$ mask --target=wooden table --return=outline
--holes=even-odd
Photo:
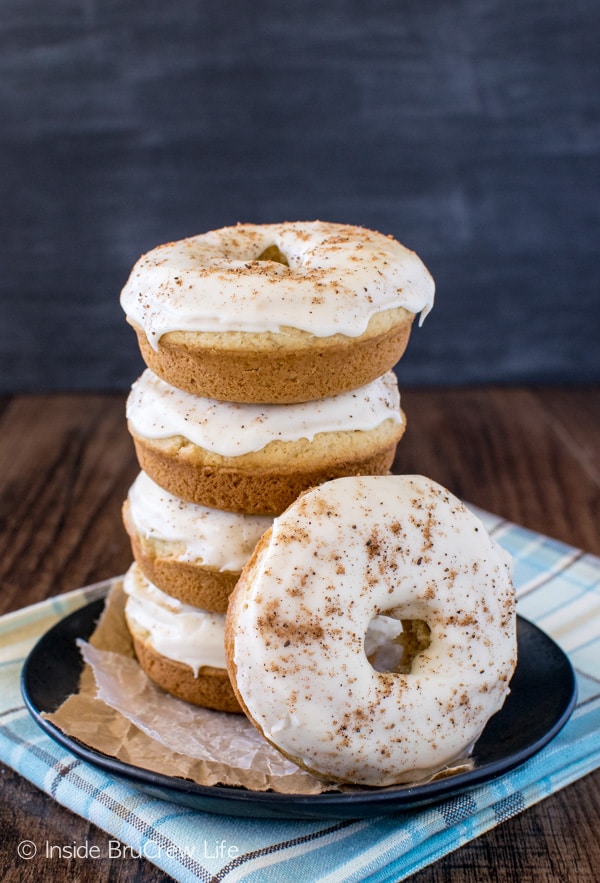
[[[124,419],[123,395],[33,395],[0,398],[0,612],[10,611],[46,598],[124,572],[131,559],[119,508],[138,469]],[[409,428],[397,451],[396,471],[427,474],[470,502],[526,526],[600,555],[600,388],[473,388],[456,390],[406,390],[402,396]],[[600,872],[600,771],[590,775],[412,877],[415,883],[526,883],[558,881],[562,883],[597,883]],[[0,767],[0,877],[5,881],[98,881],[154,883],[168,878],[147,860],[128,859],[20,860],[16,852],[19,841],[99,845],[101,854],[107,852],[108,835],[58,805],[9,769]]]

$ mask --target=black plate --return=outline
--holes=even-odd
[[[75,642],[76,638],[88,639],[105,603],[100,599],[70,614],[46,633],[33,648],[24,665],[21,682],[23,697],[32,716],[45,732],[75,755],[108,773],[126,780],[151,795],[199,810],[227,815],[275,818],[365,818],[410,809],[439,800],[504,773],[527,760],[549,742],[567,722],[576,702],[576,681],[569,659],[548,636],[527,620],[518,617],[519,660],[504,707],[489,722],[474,749],[474,769],[418,786],[356,789],[349,792],[302,796],[250,791],[242,788],[200,785],[133,766],[101,753],[68,736],[42,716],[42,712],[54,712],[70,694],[76,691],[83,662]]]

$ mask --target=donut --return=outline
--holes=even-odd
[[[127,404],[127,418],[140,466],[156,483],[177,497],[216,509],[264,515],[279,515],[303,490],[344,474],[377,474],[387,472],[393,462],[396,446],[406,428],[396,378],[392,371],[361,388],[317,401],[283,405],[238,404],[199,397],[173,387],[147,369],[133,385]]]
[[[136,657],[142,669],[151,680],[166,692],[192,704],[219,711],[241,713],[241,709],[231,686],[226,669],[224,650],[224,615],[205,611],[180,602],[160,590],[146,579],[135,561],[123,577],[123,588],[126,595],[125,620],[131,636]]]
[[[405,351],[415,314],[424,318],[433,306],[435,283],[417,255],[389,236],[357,226],[312,221],[261,225],[240,224],[161,245],[140,257],[121,292],[121,305],[136,334],[145,364],[168,383],[197,395],[227,401],[261,403],[290,403],[328,397],[363,385],[391,369]]]
[[[161,590],[186,604],[214,612],[225,613],[229,596],[258,539],[271,524],[272,518],[268,516],[248,515],[213,509],[179,499],[160,487],[145,472],[140,472],[130,488],[123,506],[123,521],[130,540],[134,558],[147,579]]]
[[[239,702],[249,719],[280,752],[313,773],[329,780],[378,787],[420,780],[467,757],[490,717],[503,706],[517,659],[515,599],[508,556],[491,539],[479,519],[443,487],[422,476],[342,477],[306,492],[279,517],[258,544],[230,598],[225,630],[227,668]],[[413,645],[408,667],[374,664],[373,658],[386,642],[393,648],[404,629]]]

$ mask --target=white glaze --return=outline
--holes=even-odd
[[[160,540],[182,545],[181,551],[173,556],[179,561],[195,563],[221,571],[239,572],[250,556],[259,538],[272,523],[272,517],[234,513],[207,507],[184,501],[160,487],[145,472],[140,472],[128,492],[129,511],[135,527],[140,535],[151,540]]]
[[[503,705],[516,661],[516,622],[510,560],[488,535],[482,523],[445,489],[421,476],[339,478],[306,493],[274,522],[271,538],[244,570],[229,611],[237,687],[250,714],[269,740],[289,756],[324,776],[365,784],[382,786],[419,778],[465,756],[491,716]],[[372,619],[392,611],[403,618],[424,620],[431,629],[431,644],[414,659],[409,675],[375,671],[366,658],[364,641]]]
[[[424,319],[434,304],[434,282],[418,256],[390,237],[362,228],[314,221],[271,225],[237,225],[159,246],[138,259],[121,294],[121,304],[127,316],[143,329],[155,349],[162,335],[170,331],[241,332],[277,332],[289,326],[323,338],[338,333],[354,338],[364,332],[371,317],[381,311],[402,307]],[[276,244],[288,259],[289,267],[277,262],[255,260],[264,249]]]
[[[127,596],[125,611],[127,619],[148,634],[147,640],[155,651],[168,658],[189,665],[197,677],[200,667],[207,666],[225,669],[224,633],[225,615],[209,612],[183,603],[161,591],[144,576],[135,562],[124,575],[123,588]]]
[[[370,431],[388,419],[401,424],[400,398],[396,378],[392,371],[361,388],[320,400],[297,404],[272,405],[231,403],[200,397],[172,387],[147,369],[133,385],[127,403],[127,418],[138,435],[154,439],[181,436],[208,451],[230,457],[261,450],[272,441],[293,441],[304,438],[311,441],[317,433],[358,430]]]

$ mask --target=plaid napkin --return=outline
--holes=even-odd
[[[271,820],[236,818],[199,812],[147,796],[134,787],[115,780],[66,752],[38,728],[24,707],[18,682],[23,660],[39,636],[63,616],[102,594],[102,585],[78,590],[0,618],[0,759],[77,814],[87,818],[110,834],[110,854],[118,858],[124,845],[149,859],[177,881],[283,881],[299,879],[331,883],[346,881],[400,881],[444,855],[600,766],[600,559],[490,515],[478,512],[492,536],[514,556],[520,614],[549,633],[570,657],[578,678],[578,704],[570,721],[548,746],[521,766],[491,782],[422,809],[366,820]]]

